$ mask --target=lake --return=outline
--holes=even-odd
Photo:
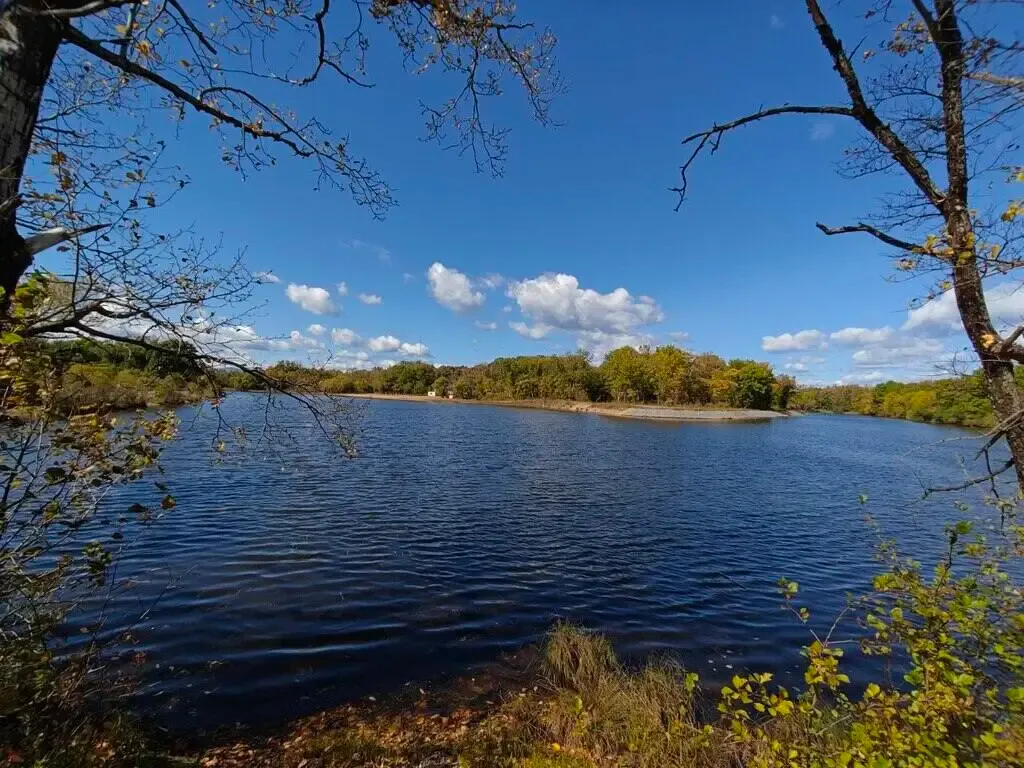
[[[745,668],[772,670],[786,679],[801,671],[799,647],[808,641],[807,629],[781,609],[775,583],[782,575],[799,581],[815,627],[828,628],[850,591],[864,589],[877,566],[871,559],[876,536],[864,521],[866,510],[917,554],[929,558],[941,548],[941,527],[956,516],[950,494],[920,502],[921,484],[963,480],[957,457],[973,455],[979,441],[971,431],[865,417],[815,415],[755,423],[656,423],[495,406],[366,401],[355,404],[360,457],[348,460],[326,446],[301,410],[286,407],[281,416],[293,426],[297,441],[268,450],[253,447],[218,464],[210,448],[216,422],[209,410],[181,409],[183,434],[165,452],[166,478],[179,504],[166,517],[132,537],[117,575],[133,582],[101,607],[110,631],[131,625],[145,659],[138,706],[175,729],[233,724],[270,725],[369,694],[384,695],[409,683],[457,675],[540,638],[556,619],[566,618],[606,633],[629,660],[668,651],[712,682]],[[257,395],[229,396],[223,409],[240,421],[259,420],[263,404]],[[137,500],[147,493],[142,484],[120,492],[116,504]],[[77,618],[95,621],[98,609]]]

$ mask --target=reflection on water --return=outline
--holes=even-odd
[[[941,544],[936,534],[954,513],[948,496],[915,504],[923,482],[948,481],[962,476],[956,456],[970,456],[978,444],[971,432],[881,419],[814,416],[751,424],[664,424],[498,407],[371,402],[361,415],[359,460],[329,452],[312,434],[274,452],[252,450],[237,462],[218,466],[208,459],[213,418],[182,411],[187,430],[164,457],[178,507],[133,543],[119,572],[136,583],[104,608],[108,627],[119,627],[149,611],[135,633],[149,660],[139,704],[176,726],[274,722],[408,682],[459,673],[537,638],[560,616],[603,630],[629,658],[668,650],[712,680],[749,666],[785,673],[798,669],[806,630],[781,609],[774,585],[781,575],[800,580],[802,598],[825,627],[844,604],[846,592],[863,588],[873,570],[873,541],[857,495],[868,493],[871,510],[889,535],[897,534],[927,555]],[[252,396],[235,395],[224,406],[238,415],[253,407]]]

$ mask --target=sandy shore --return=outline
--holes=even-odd
[[[763,421],[785,416],[785,414],[773,411],[749,409],[706,409],[660,406],[634,406],[626,404],[598,403],[558,400],[495,401],[491,400],[463,400],[411,395],[369,394],[351,394],[344,396],[363,399],[394,400],[444,405],[451,404],[465,404],[538,409],[564,412],[593,414],[610,417],[662,421]]]

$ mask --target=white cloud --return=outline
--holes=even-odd
[[[800,331],[794,334],[786,333],[776,336],[762,336],[761,349],[768,352],[778,352],[815,349],[827,349],[827,343],[824,335],[820,330],[813,329]]]
[[[325,333],[326,329],[323,325],[316,323],[309,326],[308,325],[307,332],[314,336],[321,336]]]
[[[791,358],[785,363],[784,367],[788,370],[803,372],[810,370],[823,364],[826,362],[826,358],[818,356],[800,356],[802,357]]]
[[[424,357],[429,356],[429,348],[424,344],[420,342],[414,343],[402,342],[398,349],[400,354],[405,356]]]
[[[366,345],[369,350],[376,353],[383,352],[397,352],[404,356],[409,356],[424,357],[429,356],[429,348],[424,343],[416,343],[404,342],[397,338],[391,335],[382,335],[368,340]]]
[[[349,346],[360,341],[360,336],[353,330],[346,328],[333,328],[330,335],[332,339],[336,344],[340,344],[345,346]]]
[[[349,291],[348,284],[344,281],[337,283],[336,288],[338,295],[343,297],[348,295]]]
[[[864,372],[859,372],[848,374],[838,379],[835,383],[840,385],[851,384],[866,384],[877,383],[887,378],[883,372],[878,370]]]
[[[281,278],[269,271],[256,272],[254,276],[258,282],[266,284],[277,284],[281,282]]]
[[[287,286],[286,293],[287,298],[305,310],[315,314],[333,314],[337,312],[337,308],[333,302],[328,291],[319,287],[312,287],[304,284],[300,285],[292,283]]]
[[[586,330],[579,333],[578,346],[586,350],[592,354],[595,363],[600,363],[608,353],[615,349],[625,346],[636,348],[647,345],[651,345],[653,340],[649,334],[639,334],[608,332],[597,330]]]
[[[405,283],[411,283],[416,281],[416,276],[406,271],[403,275],[403,279]]]
[[[769,18],[769,22],[770,26],[773,30],[780,30],[784,28],[785,24],[779,16],[775,14],[771,14]]]
[[[853,353],[852,359],[855,365],[861,367],[905,367],[930,361],[937,362],[943,359],[944,345],[940,340],[929,338],[906,338],[894,340],[891,344],[881,346],[877,345],[862,348]]]
[[[369,305],[378,305],[382,303],[382,297],[378,295],[374,294],[360,293],[358,296],[358,300],[364,304]]]
[[[476,327],[482,330],[489,331],[495,331],[497,328],[497,322],[483,322],[479,320],[475,322]]]
[[[480,287],[488,290],[492,290],[502,286],[505,282],[505,278],[501,274],[495,273],[490,273],[479,279],[478,278],[477,283]]]
[[[546,273],[535,278],[510,283],[506,294],[516,301],[522,314],[538,324],[569,331],[599,330],[608,333],[629,334],[642,325],[663,321],[665,315],[653,298],[646,296],[633,297],[625,288],[618,288],[604,295],[592,289],[581,289],[577,278],[573,275]]]
[[[389,335],[386,336],[382,335],[369,340],[367,345],[372,352],[379,352],[394,351],[399,349],[401,345],[401,341],[396,337]]]
[[[856,327],[845,328],[830,334],[829,339],[839,344],[854,346],[862,346],[886,342],[892,336],[893,330],[890,326],[872,329]]]
[[[523,337],[536,340],[543,338],[549,334],[553,327],[544,323],[537,323],[531,326],[524,322],[510,322],[509,327]]]
[[[287,341],[288,349],[298,350],[303,349],[324,349],[324,343],[317,339],[305,336],[299,330],[291,330]]]
[[[504,313],[511,313],[514,309],[512,305],[506,305],[504,306],[503,306],[501,311]]]
[[[667,336],[674,341],[680,342],[684,342],[690,339],[690,333],[683,331],[675,331],[667,333]]]
[[[809,132],[809,136],[812,141],[823,141],[832,137],[835,132],[835,127],[833,123],[826,121],[817,121],[812,123]]]
[[[902,327],[904,331],[920,330],[937,334],[948,334],[962,331],[962,326],[953,291],[948,291],[918,308],[910,310],[906,321]],[[1024,292],[1019,285],[1004,283],[985,291],[985,297],[994,326],[1001,331],[1014,327],[1024,321]]]
[[[484,293],[474,289],[470,280],[466,275],[455,269],[446,268],[441,262],[436,262],[427,270],[428,291],[435,300],[442,305],[457,312],[469,310],[481,306],[484,301]]]

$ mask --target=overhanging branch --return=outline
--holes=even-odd
[[[101,43],[88,37],[73,27],[69,27],[65,33],[65,39],[71,43],[124,72],[141,78],[159,87],[199,111],[237,128],[249,135],[259,139],[264,138],[286,145],[298,156],[309,157],[315,154],[315,150],[305,146],[287,134],[300,135],[292,129],[286,132],[265,129],[251,124],[202,100],[172,81],[104,47]]]
[[[829,236],[853,233],[866,233],[888,245],[906,251],[913,251],[920,248],[919,245],[894,237],[866,223],[836,227],[830,227],[819,222],[815,225],[820,231]]]
[[[685,196],[688,184],[687,175],[690,167],[704,148],[710,144],[712,154],[717,150],[725,133],[748,124],[771,117],[788,114],[815,115],[835,115],[853,118],[853,111],[848,107],[833,105],[783,105],[761,110],[722,124],[715,124],[709,129],[689,135],[682,140],[683,146],[696,143],[695,147],[680,169],[681,185],[670,190],[679,194],[679,203],[676,207],[677,211]]]

